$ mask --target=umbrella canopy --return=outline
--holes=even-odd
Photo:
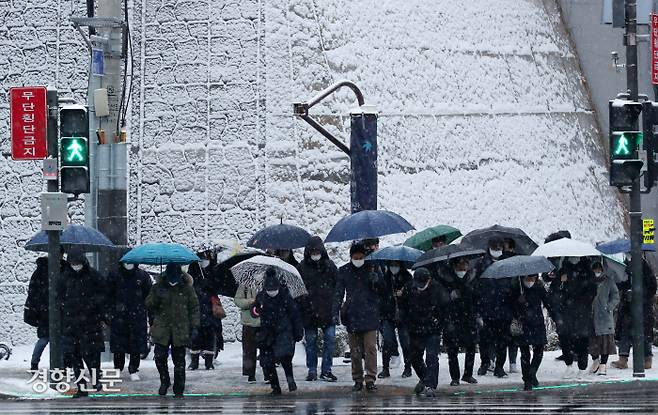
[[[158,265],[173,264],[189,264],[193,262],[199,261],[199,257],[191,250],[182,245],[175,243],[148,243],[136,247],[132,249],[119,260],[124,263]]]
[[[326,237],[325,242],[339,242],[375,238],[382,236],[407,232],[415,229],[406,219],[395,213],[382,210],[365,210],[347,216],[343,218],[334,226]]]
[[[264,251],[249,248],[247,250],[232,254],[228,251],[228,255],[223,256],[221,252],[218,256],[218,263],[211,275],[213,286],[216,292],[221,295],[230,297],[234,297],[238,286],[230,270],[231,267],[243,261],[258,255],[264,255]]]
[[[494,279],[514,277],[539,274],[552,271],[555,267],[546,257],[536,256],[517,255],[503,260],[497,261],[487,268],[481,276],[484,279]]]
[[[596,247],[596,249],[605,254],[627,253],[631,251],[631,241],[628,239],[620,239],[608,242],[599,244]],[[656,251],[655,245],[651,244],[642,244],[642,251]]]
[[[262,249],[288,250],[305,247],[311,236],[306,230],[296,226],[284,224],[269,226],[255,233],[247,243],[247,246]]]
[[[427,228],[417,233],[405,241],[403,245],[424,251],[428,251],[432,249],[432,239],[441,237],[445,237],[445,243],[449,244],[462,235],[458,229],[447,225],[440,225],[428,228]]]
[[[412,268],[416,269],[417,268],[426,266],[435,263],[446,261],[457,258],[481,255],[485,253],[484,249],[475,248],[462,242],[462,243],[454,245],[447,245],[439,248],[433,249],[425,253],[420,257],[418,259]]]
[[[516,253],[523,255],[530,255],[538,246],[522,229],[501,226],[497,224],[490,227],[474,230],[463,237],[462,242],[481,249],[487,250],[489,240],[493,238],[510,239],[515,242]]]
[[[411,264],[415,263],[418,258],[424,253],[419,250],[404,246],[390,246],[379,250],[369,255],[365,260],[374,261],[396,261]]]
[[[543,256],[548,258],[561,257],[601,256],[601,252],[597,250],[594,246],[588,243],[566,238],[560,239],[544,244],[536,249],[532,254],[534,256]]]
[[[115,245],[102,233],[92,228],[82,225],[69,225],[62,233],[60,237],[60,244],[66,250],[73,248],[86,252],[93,252],[102,250],[115,248]],[[46,231],[40,231],[25,244],[25,249],[33,251],[48,252],[48,237]]]
[[[616,283],[624,282],[628,280],[628,276],[626,266],[623,262],[618,261],[615,259],[607,255],[603,255],[603,264],[604,272],[609,276],[613,277]]]
[[[230,269],[237,283],[259,291],[262,290],[266,271],[268,268],[273,267],[276,271],[279,279],[288,289],[292,297],[296,298],[307,294],[307,290],[299,273],[295,267],[275,257],[260,255],[248,259],[237,264]]]

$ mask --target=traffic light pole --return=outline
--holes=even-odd
[[[60,277],[61,249],[60,251],[60,232],[56,230],[47,230],[48,240],[48,286],[49,350],[50,370],[57,369],[62,367],[61,339],[61,316],[57,301],[58,297],[57,288]],[[47,134],[48,138],[48,152],[50,157],[57,160],[58,156],[58,94],[57,90],[49,88],[47,92],[48,114]],[[58,185],[59,179],[54,180],[48,180],[48,184],[47,188],[48,192],[59,192]]]
[[[644,339],[643,304],[642,243],[643,239],[642,232],[642,210],[641,201],[640,170],[633,178],[630,195],[631,257],[631,269],[632,299],[631,304],[633,351],[633,377],[644,377]],[[625,32],[624,43],[626,47],[626,64],[627,86],[630,101],[638,102],[638,75],[636,7],[636,0],[625,0]]]

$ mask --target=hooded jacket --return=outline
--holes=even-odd
[[[24,308],[24,322],[38,328],[37,333],[39,338],[48,337],[48,326],[49,322],[48,309],[49,300],[48,279],[48,257],[41,257],[36,260],[37,266],[30,279],[27,296]]]
[[[189,346],[191,329],[200,327],[199,303],[193,287],[193,279],[188,273],[183,273],[183,282],[172,286],[166,281],[163,275],[159,276],[156,283],[152,288],[146,300],[146,305],[153,314],[154,320],[151,332],[151,337],[154,343],[166,346],[172,341],[173,347]]]
[[[297,267],[308,293],[309,294],[299,298],[298,302],[302,313],[303,324],[307,328],[322,328],[332,325],[332,306],[333,294],[335,289],[338,270],[333,261],[329,258],[321,238],[314,236],[309,241],[304,251],[304,257],[301,263]],[[321,259],[317,261],[312,260],[310,253],[313,249],[321,251]]]
[[[470,271],[462,278],[457,277],[453,269],[444,264],[437,268],[437,276],[436,280],[440,288],[441,298],[445,298],[445,319],[443,332],[444,338],[444,342],[448,347],[473,346],[477,341],[477,286],[478,282],[475,273]]]

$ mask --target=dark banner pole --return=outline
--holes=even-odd
[[[350,149],[351,171],[350,180],[351,202],[351,212],[355,213],[364,210],[377,210],[378,169],[377,164],[378,147],[377,138],[377,123],[378,115],[375,106],[364,105],[354,109],[351,113],[351,132]]]

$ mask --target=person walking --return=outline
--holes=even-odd
[[[152,282],[150,276],[135,264],[119,263],[108,279],[108,304],[110,308],[110,350],[113,354],[114,368],[123,371],[127,353],[129,357],[128,372],[132,381],[140,381],[138,373],[141,360],[141,354],[148,350],[148,313],[145,303],[152,286]]]
[[[333,261],[329,258],[321,238],[315,235],[308,242],[304,251],[304,258],[298,266],[298,270],[309,294],[301,297],[299,301],[304,325],[307,374],[306,381],[317,381],[318,351],[318,329],[322,334],[322,361],[320,379],[330,382],[336,382],[337,378],[332,374],[333,355],[335,346],[336,326],[332,314],[332,302],[337,276],[337,269]]]
[[[418,268],[415,272],[412,280],[406,284],[400,297],[400,311],[407,325],[410,337],[410,360],[419,381],[414,390],[415,394],[427,397],[435,397],[438,384],[439,362],[442,324],[444,320],[444,306],[449,299],[442,291],[437,282],[432,279],[429,271],[425,268]]]
[[[539,280],[537,275],[530,275],[518,279],[515,285],[514,317],[521,331],[513,333],[513,341],[521,350],[521,368],[524,390],[530,391],[539,386],[537,373],[542,361],[544,348],[547,342],[547,338],[544,315],[542,305],[551,311],[551,304],[549,300],[549,295],[543,283]]]
[[[154,343],[154,358],[160,377],[159,395],[163,396],[167,394],[168,389],[171,384],[168,366],[168,355],[170,351],[174,366],[174,378],[173,387],[174,397],[180,399],[184,398],[185,382],[185,350],[191,343],[190,338],[196,337],[200,323],[199,308],[199,302],[193,286],[194,281],[190,275],[183,272],[180,265],[168,264],[164,272],[153,286],[145,302],[147,307],[153,313],[153,324],[151,330],[151,336]]]
[[[614,311],[620,301],[620,297],[617,286],[612,279],[603,272],[603,265],[599,262],[593,262],[592,267],[596,284],[596,293],[592,305],[593,334],[590,339],[589,346],[589,352],[592,356],[592,365],[590,369],[590,373],[601,375],[607,375],[607,364],[609,355],[616,355],[616,348],[614,340]]]
[[[442,294],[447,300],[445,306],[445,323],[443,329],[443,341],[448,354],[449,369],[451,378],[450,386],[458,386],[460,382],[460,370],[458,356],[460,348],[465,350],[465,361],[463,374],[461,380],[470,384],[476,384],[477,380],[473,376],[473,372],[477,340],[478,318],[476,310],[477,298],[477,280],[474,272],[469,269],[469,262],[463,258],[458,258],[438,267],[437,283],[441,288]]]
[[[348,330],[351,360],[352,378],[354,382],[353,391],[357,392],[362,391],[364,379],[367,391],[376,391],[375,383],[377,372],[377,357],[376,334],[379,327],[380,317],[380,295],[383,285],[380,274],[375,271],[374,267],[365,263],[366,248],[361,244],[355,242],[350,249],[350,262],[339,268],[337,282],[333,301],[332,314],[337,322],[338,315]],[[366,372],[364,377],[363,361],[365,357]]]
[[[242,372],[243,376],[248,376],[248,383],[256,383],[256,378],[257,345],[256,341],[261,323],[260,317],[252,315],[251,311],[254,306],[258,291],[240,284],[236,291],[234,301],[236,305],[241,311],[242,335]]]
[[[563,261],[563,265],[559,272],[560,277],[559,298],[561,305],[561,316],[557,322],[558,330],[563,334],[561,339],[566,370],[563,377],[567,379],[575,377],[581,378],[585,376],[588,363],[588,353],[589,339],[592,327],[592,305],[596,290],[593,273],[590,266],[590,261],[585,257],[568,257]],[[576,375],[572,365],[575,357],[579,371]]]
[[[36,268],[30,279],[28,289],[28,293],[24,307],[24,322],[37,329],[37,341],[34,346],[31,359],[30,370],[37,371],[40,360],[44,350],[49,342],[49,320],[48,257],[39,257],[36,261]]]
[[[260,350],[261,363],[272,388],[272,395],[281,395],[281,389],[276,368],[277,363],[283,367],[285,373],[289,391],[293,392],[298,389],[294,378],[292,364],[295,348],[295,343],[303,339],[303,324],[295,302],[290,295],[287,288],[283,287],[277,276],[275,268],[267,268],[263,284],[263,290],[257,294],[252,313],[255,317],[260,317],[261,325],[257,335],[257,343]]]
[[[67,259],[70,266],[65,269],[61,277],[58,289],[62,314],[62,333],[61,344],[65,367],[73,369],[78,389],[74,396],[76,398],[87,396],[89,392],[86,379],[82,375],[85,364],[89,371],[93,389],[100,390],[100,362],[101,354],[105,349],[103,329],[108,320],[106,298],[106,291],[103,278],[95,269],[90,266],[83,252],[76,249],[67,252]]]
[[[627,369],[630,352],[632,345],[632,323],[631,300],[632,300],[630,266],[629,259],[626,260],[628,277],[626,281],[618,284],[618,288],[620,295],[620,301],[615,333],[619,348],[619,360],[612,362],[612,366],[619,369]],[[652,346],[654,337],[653,332],[655,321],[655,306],[657,286],[656,275],[646,259],[647,258],[643,258],[642,266],[643,274],[643,315],[644,337],[644,361],[645,369],[650,369],[652,366]]]

